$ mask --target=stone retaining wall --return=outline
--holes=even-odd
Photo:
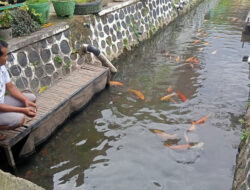
[[[250,189],[250,138],[248,134],[248,136],[246,142],[241,142],[240,146],[239,147],[239,152],[237,156],[237,161],[236,165],[235,174],[233,185],[233,190],[246,190]],[[245,118],[245,124],[246,132],[249,134],[250,132],[250,108],[248,108]]]
[[[20,90],[29,90],[36,94],[42,86],[51,86],[54,82],[76,69],[85,62],[100,64],[92,55],[79,53],[79,50],[83,44],[91,44],[98,48],[111,60],[117,57],[122,53],[124,49],[128,50],[134,45],[145,39],[149,38],[162,26],[167,24],[177,16],[177,10],[170,0],[131,0],[121,4],[117,7],[113,7],[108,10],[101,11],[99,15],[83,16],[76,16],[68,23],[61,23],[35,33],[30,36],[21,38],[16,38],[10,41],[9,54],[7,64],[6,64],[12,80]],[[180,0],[179,5],[184,7],[184,11],[188,9],[191,5],[199,0]]]

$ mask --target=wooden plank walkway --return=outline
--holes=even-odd
[[[86,104],[92,97],[96,93],[104,89],[109,79],[109,72],[108,68],[103,67],[99,67],[91,65],[83,65],[81,68],[73,72],[69,75],[55,84],[37,96],[37,101],[38,109],[36,117],[31,120],[23,126],[13,130],[4,130],[0,133],[6,134],[7,138],[3,141],[0,141],[0,146],[4,148],[9,164],[15,169],[15,163],[11,148],[20,141],[24,138],[28,136],[27,141],[29,141],[30,134],[38,132],[45,126],[50,128],[49,132],[45,135],[44,139],[40,139],[41,143],[61,124],[69,117],[71,113],[78,110]]]

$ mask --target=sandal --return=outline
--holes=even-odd
[[[5,134],[1,134],[0,132],[0,141],[5,140],[6,139],[6,135]]]

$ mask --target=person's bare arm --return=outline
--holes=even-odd
[[[28,116],[33,117],[37,114],[36,113],[31,107],[17,107],[6,104],[0,104],[0,111],[3,112],[17,112],[26,114]]]
[[[21,93],[19,89],[17,89],[15,85],[14,86],[12,82],[10,82],[6,84],[6,88],[8,92],[9,92],[11,96],[15,97],[15,98],[20,100],[20,101],[24,102],[25,106],[27,107],[31,106],[36,108],[37,110],[37,108],[36,104],[30,101]]]

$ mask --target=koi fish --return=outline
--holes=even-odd
[[[201,48],[200,47],[199,52],[203,52],[203,48]]]
[[[195,125],[205,123],[205,121],[210,117],[210,113],[209,115],[205,116],[198,120],[193,122]]]
[[[194,64],[197,64],[199,62],[198,59],[194,58],[193,61]]]
[[[133,93],[139,98],[142,100],[146,99],[145,98],[142,92],[141,92],[137,90],[132,89],[128,89],[129,92]]]
[[[167,101],[171,98],[177,94],[175,93],[173,93],[162,97],[160,100],[163,101]]]
[[[200,33],[201,31],[201,29],[198,29],[197,32]]]
[[[188,58],[184,61],[187,63],[191,62],[195,57],[196,56],[193,56]]]
[[[204,33],[203,36],[206,37],[209,35],[206,33]]]
[[[187,130],[188,132],[193,131],[196,129],[196,125],[195,122],[192,122],[192,126]]]
[[[198,40],[196,40],[192,43],[197,44],[201,42]]]
[[[168,100],[176,104],[177,103],[172,97]]]
[[[211,53],[212,54],[216,54],[217,53],[216,50]]]
[[[176,59],[176,63],[180,63],[181,59],[179,55]]]
[[[233,22],[237,21],[237,18],[233,18],[232,17],[231,22]]]
[[[197,148],[201,148],[199,149],[203,148],[204,144],[203,142],[198,142],[200,143],[197,143],[192,146],[191,145],[191,149]]]
[[[123,86],[123,83],[116,81],[111,81],[108,83],[112,86]]]
[[[194,68],[194,64],[190,63],[192,64],[189,64],[191,68]]]
[[[209,42],[204,42],[203,45],[209,45],[211,43]]]
[[[179,90],[177,93],[182,101],[185,102],[187,99]]]
[[[152,131],[159,136],[163,138],[170,139],[176,139],[177,138],[177,134],[173,134],[173,135],[165,133],[165,132],[155,129]]]
[[[171,93],[172,91],[172,86],[169,86],[167,90],[168,93]]]
[[[166,147],[177,150],[185,150],[191,148],[191,145],[189,144],[175,145],[171,145],[165,144]]]
[[[186,133],[186,131],[184,131],[184,137],[187,143],[189,143],[189,141],[188,137]]]

